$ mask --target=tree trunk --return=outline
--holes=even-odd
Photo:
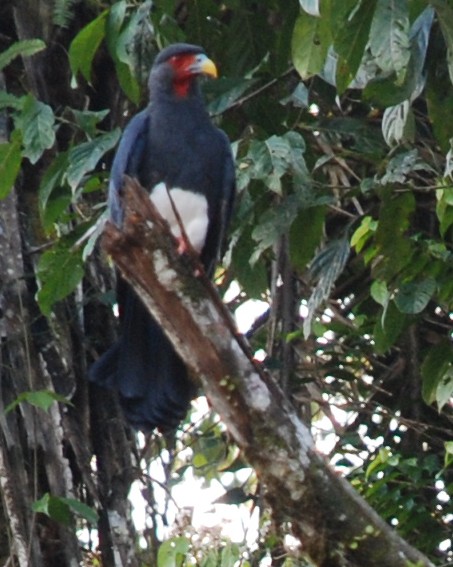
[[[50,510],[49,515],[33,512],[33,504],[47,494],[54,498],[73,498],[101,511],[98,530],[103,566],[108,567],[138,566],[135,531],[130,520],[130,506],[127,496],[134,472],[131,460],[134,438],[124,424],[118,404],[104,392],[90,391],[86,377],[87,359],[93,359],[86,338],[89,329],[100,316],[99,309],[86,301],[82,287],[73,298],[59,304],[49,319],[40,313],[35,297],[38,288],[37,267],[40,253],[48,246],[47,236],[42,233],[37,196],[41,176],[51,156],[47,155],[32,167],[25,160],[16,186],[0,204],[0,481],[3,502],[0,518],[3,536],[0,541],[0,558],[23,567],[75,567],[81,564],[84,555],[75,528],[87,527],[86,522],[73,517],[68,526],[57,521]],[[47,49],[33,57],[24,59],[25,75],[22,79],[33,94],[55,108],[70,103],[77,109],[81,92],[70,88],[70,65],[61,64],[62,56],[66,57],[69,40],[68,31],[52,25],[53,0],[16,0],[12,12],[15,29],[11,29],[11,41],[41,37],[48,43]],[[71,405],[54,402],[47,411],[25,401],[4,412],[22,394],[44,391],[64,396]],[[15,92],[17,77],[10,72],[5,79],[0,75],[0,89]],[[0,116],[0,143],[8,141],[7,115],[4,111]],[[87,282],[100,282],[97,265],[99,258],[91,263]],[[102,312],[104,336],[112,328],[113,318]],[[55,151],[65,149],[64,132]]]

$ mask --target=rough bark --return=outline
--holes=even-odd
[[[0,488],[5,519],[0,523],[6,536],[0,540],[0,558],[20,567],[74,567],[83,561],[83,553],[76,531],[76,518],[69,528],[44,515],[33,513],[33,503],[47,492],[55,497],[76,498],[99,510],[100,518],[98,529],[103,566],[108,567],[137,567],[136,536],[130,520],[128,492],[134,473],[131,463],[131,449],[135,440],[129,437],[118,406],[105,392],[90,391],[86,379],[87,362],[92,358],[86,343],[87,329],[99,316],[100,307],[89,303],[81,286],[75,296],[59,304],[50,318],[43,318],[36,302],[37,280],[36,274],[40,251],[48,244],[39,219],[37,197],[40,178],[51,156],[50,152],[33,167],[25,160],[16,185],[5,199],[0,200]],[[52,21],[53,0],[17,0],[11,7],[11,41],[39,37],[48,41],[48,48],[32,58],[25,58],[22,80],[36,96],[58,109],[66,103],[77,108],[81,92],[70,88],[70,66],[60,64],[67,51],[69,31],[54,28]],[[24,402],[6,414],[4,409],[25,391],[53,390],[72,401],[72,406],[54,403],[47,413]],[[18,88],[18,77],[8,71],[5,82],[0,75],[0,88],[14,93]],[[12,124],[5,111],[0,116],[0,143],[8,141],[8,125]],[[91,263],[86,283],[93,282],[100,289],[95,259]],[[66,150],[67,141],[62,133],[53,151]],[[103,335],[107,334],[107,317],[102,313]],[[4,19],[0,24],[0,32],[4,31]]]
[[[104,236],[104,247],[109,252],[124,276],[135,289],[149,310],[162,326],[179,353],[201,382],[207,396],[266,487],[267,498],[276,513],[287,518],[310,558],[319,566],[406,567],[410,562],[429,567],[429,560],[399,537],[351,487],[345,479],[337,475],[316,451],[309,429],[299,420],[293,407],[278,386],[252,359],[246,345],[235,332],[230,316],[218,298],[214,289],[201,272],[197,261],[191,255],[180,257],[165,222],[161,220],[143,190],[133,180],[127,179],[125,186],[126,220],[121,230],[107,223]]]

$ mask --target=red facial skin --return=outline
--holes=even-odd
[[[181,97],[187,96],[192,78],[194,77],[194,73],[189,69],[195,62],[196,55],[191,54],[181,55],[173,56],[169,61],[175,72],[174,82],[173,83],[176,94]]]

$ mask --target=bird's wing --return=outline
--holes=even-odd
[[[204,248],[201,257],[202,262],[205,267],[207,275],[211,277],[219,257],[223,252],[223,247],[225,242],[226,232],[232,215],[236,193],[235,170],[234,161],[229,140],[224,132],[219,129],[219,133],[223,139],[223,176],[221,190],[218,200],[213,207],[213,213],[210,219]]]
[[[230,143],[226,135],[222,132],[224,134],[226,143],[228,147],[228,151],[225,160],[224,183],[223,182],[224,204],[223,223],[222,240],[225,236],[225,231],[229,224],[232,216],[236,194],[236,180],[234,159],[231,150]]]
[[[120,192],[124,179],[125,173],[133,177],[137,175],[139,164],[141,163],[146,144],[146,140],[148,125],[150,117],[150,110],[147,108],[136,115],[131,119],[124,131],[112,165],[109,186],[108,202],[111,219],[116,225],[121,225],[123,221],[123,211],[120,199]]]

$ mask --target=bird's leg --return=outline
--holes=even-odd
[[[195,254],[187,235],[185,228],[178,210],[173,199],[170,190],[166,184],[167,197],[168,196],[172,209],[174,215],[178,224],[181,233],[181,237],[175,237],[178,243],[177,250],[178,254],[190,253]]]
[[[198,278],[203,272],[202,266],[199,261],[199,256],[193,247],[186,233],[185,228],[178,210],[170,192],[168,186],[166,186],[167,193],[170,203],[181,233],[180,237],[175,237],[178,243],[177,248],[177,253],[180,255],[187,254],[196,260],[199,265],[195,268],[194,275]]]

